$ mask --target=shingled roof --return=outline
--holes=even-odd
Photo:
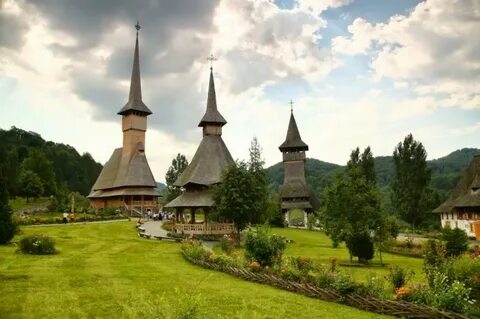
[[[141,84],[140,71],[139,51],[138,40],[138,31],[137,33],[136,42],[135,47],[133,65],[131,77],[130,91],[129,96],[129,100],[117,114],[124,115],[130,112],[135,111],[146,115],[153,114],[150,110],[144,103],[142,100]]]
[[[217,109],[216,95],[215,90],[213,75],[213,68],[210,69],[210,74],[208,94],[206,112],[202,118],[198,126],[202,127],[208,124],[215,124],[224,126],[227,122]]]
[[[284,152],[289,151],[304,151],[308,150],[308,145],[302,141],[292,110],[291,114],[288,128],[287,132],[286,139],[279,147],[280,151]]]
[[[434,210],[435,213],[450,213],[454,207],[480,207],[480,191],[478,190],[480,187],[480,155],[476,155],[473,159],[447,200]]]
[[[233,163],[233,159],[221,136],[217,135],[205,135],[202,140],[191,162],[174,184],[174,185],[183,187],[188,184],[196,184],[209,186],[220,182],[222,172],[229,164]]]
[[[122,154],[122,148],[115,149],[109,160],[105,165],[95,183],[89,196],[87,197],[96,197],[96,191],[102,190],[106,190],[121,187],[131,186],[136,187],[156,187],[156,183],[147,161],[144,153],[140,144],[130,157]]]
[[[186,207],[210,207],[214,205],[214,201],[211,193],[207,190],[203,190],[201,191],[193,191],[185,192],[164,206],[165,208]]]

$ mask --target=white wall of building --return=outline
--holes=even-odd
[[[456,213],[440,213],[441,223],[441,225],[444,229],[448,224],[450,228],[457,228],[461,229],[465,231],[469,237],[475,237],[475,234],[473,229],[473,225],[472,225],[475,220],[463,219],[458,219],[458,214]]]

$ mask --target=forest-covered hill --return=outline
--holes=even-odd
[[[442,200],[446,198],[474,156],[480,154],[480,149],[472,148],[464,148],[453,152],[446,156],[436,159],[428,161],[428,165],[431,169],[432,173],[431,187],[438,192]],[[307,183],[317,195],[321,195],[323,189],[331,183],[337,172],[342,172],[346,167],[310,158],[306,159],[306,175]],[[385,190],[391,182],[394,175],[394,166],[392,156],[375,157],[375,165],[377,176],[377,182],[380,187]],[[277,191],[282,183],[284,174],[282,161],[266,169],[271,190]]]
[[[81,155],[71,146],[44,140],[39,134],[13,127],[9,130],[4,130],[0,129],[0,164],[5,173],[10,197],[21,195],[21,191],[19,183],[19,177],[24,170],[32,171],[39,176],[43,184],[43,196],[49,196],[55,194],[58,190],[79,192],[80,194],[87,195],[100,172],[102,168],[101,164],[95,161],[89,153],[85,153]]]

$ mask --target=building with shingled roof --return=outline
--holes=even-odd
[[[286,221],[290,226],[291,222],[290,212],[294,210],[299,210],[303,211],[303,223],[297,226],[302,226],[306,227],[307,221],[307,214],[312,211],[311,196],[311,192],[306,183],[305,172],[306,151],[308,151],[308,146],[301,138],[292,109],[290,117],[286,138],[284,142],[279,146],[279,150],[283,153],[284,177],[284,182],[280,189],[281,207]]]
[[[460,228],[466,232],[468,236],[475,237],[480,241],[480,155],[476,155],[473,159],[454,189],[448,199],[432,212],[439,213],[442,227]]]
[[[152,112],[144,103],[142,99],[140,71],[140,64],[138,38],[138,31],[140,27],[137,22],[137,31],[129,96],[128,101],[118,113],[122,118],[123,146],[114,150],[113,154],[105,165],[92,188],[88,197],[90,201],[90,207],[95,210],[111,208],[117,208],[131,212],[142,213],[149,211],[158,211],[158,199],[159,194],[156,190],[156,183],[145,154],[145,135],[147,128],[147,118]]]
[[[214,203],[211,192],[211,187],[220,183],[223,170],[228,166],[234,162],[232,157],[222,138],[222,128],[227,122],[218,110],[217,105],[213,73],[213,69],[210,67],[210,74],[207,103],[206,111],[198,126],[203,128],[203,137],[199,146],[191,162],[175,182],[174,185],[184,189],[183,193],[164,206],[166,208],[174,209],[176,214],[174,228],[176,232],[190,234],[224,234],[233,232],[234,228],[232,223],[213,223],[208,220],[209,214],[211,214]],[[204,214],[204,219],[201,223],[197,223],[195,219],[195,214],[200,208]],[[188,223],[186,222],[184,213],[188,210],[192,214]]]

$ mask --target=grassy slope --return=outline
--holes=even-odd
[[[22,209],[27,209],[32,208],[43,207],[41,208],[48,206],[50,199],[47,197],[43,197],[35,199],[31,199],[27,204],[26,199],[27,198],[21,197],[17,197],[17,198],[9,200],[9,204],[13,211],[18,211]]]
[[[288,245],[285,254],[287,256],[308,256],[323,263],[328,264],[330,257],[336,257],[339,262],[349,262],[349,257],[348,252],[343,245],[336,249],[332,247],[330,239],[324,233],[301,230],[283,228],[274,228],[272,232],[286,237],[295,241]],[[423,260],[421,259],[388,254],[383,254],[383,262],[392,265],[397,265],[404,268],[413,270],[416,274],[414,279],[418,281],[423,280],[422,271]],[[375,272],[382,275],[386,275],[388,271],[386,267],[375,267],[362,268],[356,267],[341,267],[352,274],[356,280],[365,280],[368,274]],[[373,264],[379,264],[378,256],[374,257]]]
[[[52,256],[34,256],[15,254],[14,246],[0,246],[0,312],[2,318],[158,318],[162,318],[162,312],[177,308],[185,299],[178,301],[178,296],[192,295],[201,302],[200,310],[207,311],[207,318],[229,317],[252,318],[387,318],[344,306],[312,299],[270,287],[243,281],[224,274],[203,269],[186,263],[179,255],[179,244],[138,239],[132,221],[106,224],[72,225],[62,225],[50,227],[26,227],[22,228],[23,234],[44,233],[56,238],[60,254]],[[301,252],[302,246],[296,243],[290,250]]]

